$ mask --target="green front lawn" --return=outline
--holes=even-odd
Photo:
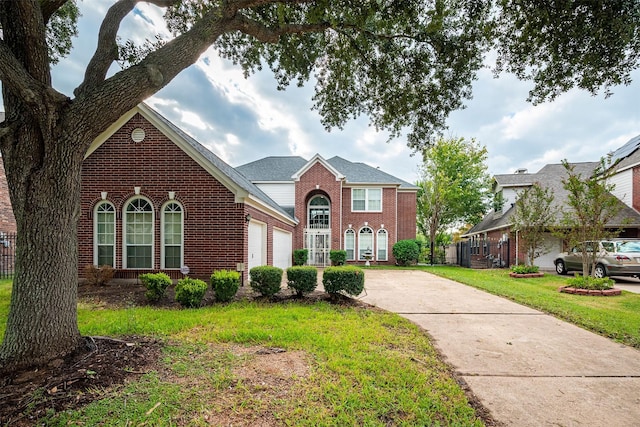
[[[509,277],[509,270],[505,269],[475,270],[452,266],[422,266],[417,268],[512,300],[522,304],[542,311],[633,347],[640,348],[640,294],[623,291],[622,295],[608,297],[575,295],[558,292],[558,288],[567,284],[567,277],[548,272],[543,278],[516,279]]]
[[[79,303],[78,315],[81,332],[86,335],[119,336],[142,335],[160,337],[165,343],[161,370],[138,374],[133,382],[114,390],[102,390],[103,398],[77,410],[53,414],[41,423],[48,425],[250,425],[265,420],[275,425],[318,426],[452,425],[477,426],[483,425],[447,366],[440,359],[424,333],[411,323],[397,315],[376,310],[332,305],[325,302],[311,303],[258,303],[245,301],[193,309],[173,310],[145,307],[109,308],[97,301]],[[4,330],[8,309],[11,282],[0,282],[0,329]],[[264,359],[255,350],[275,347],[286,349],[281,358]],[[261,360],[281,360],[272,365]]]

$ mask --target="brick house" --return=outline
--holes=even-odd
[[[206,278],[216,269],[233,269],[247,273],[250,268],[260,265],[291,266],[293,249],[307,247],[310,251],[310,265],[327,265],[329,249],[346,249],[351,262],[363,262],[367,249],[377,263],[394,263],[390,248],[398,239],[415,238],[416,187],[374,168],[335,157],[328,161],[317,155],[308,161],[298,157],[271,157],[236,168],[231,167],[147,105],[141,104],[122,117],[94,141],[86,154],[82,170],[81,217],[78,224],[80,271],[88,264],[114,266],[118,278],[134,278],[142,272],[164,271],[174,278],[181,278],[181,267],[188,266],[190,276]]]
[[[526,256],[520,247],[517,234],[512,229],[512,216],[515,210],[514,206],[520,192],[537,183],[552,190],[554,197],[554,204],[557,209],[564,208],[568,195],[561,182],[566,176],[566,169],[560,164],[548,164],[536,173],[531,174],[522,168],[513,174],[494,175],[493,180],[493,194],[500,194],[503,201],[502,206],[486,215],[481,222],[474,226],[463,236],[469,239],[471,251],[471,265],[475,267],[485,267],[495,265],[495,261],[509,260],[509,264],[524,263]],[[610,183],[615,185],[612,194],[619,199],[619,211],[615,218],[607,224],[608,228],[620,230],[620,237],[636,238],[640,236],[640,152],[640,135],[609,155],[611,159],[613,171]],[[545,237],[545,244],[550,249],[549,253],[536,259],[536,265],[544,269],[554,269],[554,260],[558,254],[566,249],[561,239],[548,232]],[[585,177],[593,173],[599,162],[572,163],[575,172]]]

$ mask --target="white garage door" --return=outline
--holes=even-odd
[[[273,265],[282,269],[285,270],[292,265],[292,233],[281,230],[275,228],[273,231]]]
[[[255,221],[250,221],[248,229],[248,269],[258,266],[266,265],[266,224]]]
[[[550,234],[546,234],[544,238],[545,239],[543,243],[549,251],[548,253],[542,256],[535,259],[535,264],[539,266],[543,270],[549,270],[554,271],[555,269],[554,261],[558,254],[558,253],[562,252],[562,241],[558,238]]]

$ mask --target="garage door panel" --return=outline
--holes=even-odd
[[[274,229],[273,234],[273,265],[284,270],[292,266],[292,233],[282,230]]]

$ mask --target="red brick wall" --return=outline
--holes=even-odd
[[[300,180],[295,182],[295,211],[299,224],[294,234],[294,238],[293,249],[299,249],[304,247],[304,229],[307,225],[307,204],[311,197],[318,194],[324,195],[329,199],[330,203],[331,239],[331,249],[339,249],[341,244],[340,227],[340,210],[341,202],[340,198],[342,182],[336,181],[336,177],[320,163],[316,163],[300,177]]]
[[[134,197],[134,187],[141,187],[140,195],[150,200],[154,208],[154,270],[160,269],[160,220],[161,208],[169,199],[168,191],[175,191],[175,199],[184,206],[184,264],[190,268],[190,276],[208,278],[215,269],[236,269],[237,264],[247,261],[247,242],[248,225],[245,219],[247,213],[269,224],[269,237],[274,224],[281,228],[291,230],[290,226],[276,221],[257,210],[235,202],[234,194],[225,187],[139,114],[138,113],[83,162],[82,181],[81,217],[78,224],[79,242],[79,266],[80,272],[86,264],[93,264],[93,214],[96,204],[101,201],[101,192],[107,191],[107,200],[113,203],[116,209],[116,268],[121,270],[123,252],[122,231],[123,209],[130,198]],[[142,127],[146,134],[144,141],[136,143],[130,139],[131,130]],[[120,270],[117,277],[135,278],[140,271]],[[178,270],[169,270],[170,275],[175,278],[181,277]],[[269,242],[269,262],[273,259]]]
[[[398,192],[398,240],[412,239],[416,239],[416,227],[417,205],[417,192]]]
[[[317,194],[324,194],[331,201],[331,249],[344,249],[344,232],[348,229],[350,223],[356,234],[356,252],[358,248],[357,232],[367,223],[374,230],[374,246],[377,242],[376,234],[383,226],[387,232],[388,246],[387,244],[388,259],[387,263],[395,263],[392,253],[393,244],[400,239],[414,239],[416,235],[416,193],[398,193],[396,188],[383,188],[382,212],[351,212],[351,187],[342,187],[342,182],[336,181],[335,176],[319,163],[315,163],[296,183],[296,204],[295,209],[296,215],[300,222],[296,230],[294,240],[294,249],[304,248],[304,229],[307,225],[307,204],[310,198]],[[364,263],[363,260],[355,263]]]
[[[9,191],[2,159],[0,157],[0,232],[9,233],[16,233],[16,223],[12,209],[10,200]]]

